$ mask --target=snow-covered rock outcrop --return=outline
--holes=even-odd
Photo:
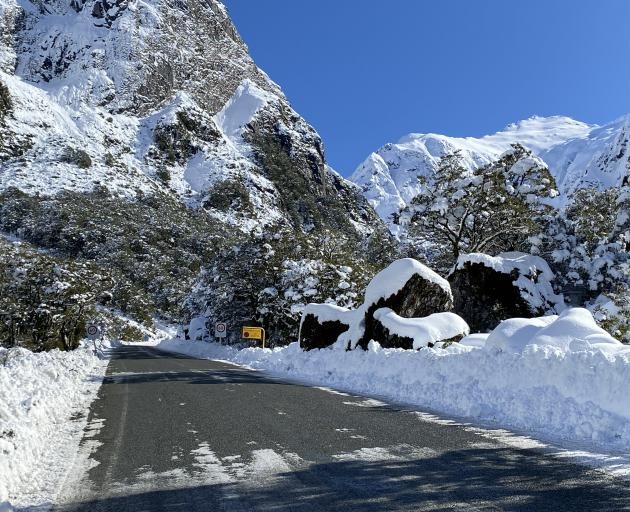
[[[513,317],[533,317],[560,312],[565,308],[563,298],[555,294],[552,285],[554,275],[546,261],[541,257],[519,252],[508,252],[495,256],[479,253],[473,253],[460,256],[454,270],[449,277],[454,299],[454,310],[465,318],[475,333],[493,328],[502,320]]]
[[[329,346],[336,343],[340,346],[366,349],[371,340],[377,340],[382,346],[412,349],[430,345],[440,341],[455,341],[458,336],[469,333],[468,325],[456,315],[438,316],[452,308],[453,298],[449,282],[421,263],[411,258],[404,258],[395,261],[376,275],[366,287],[364,303],[354,311],[327,304],[309,304],[303,312],[300,333],[300,346],[307,350]],[[451,328],[445,325],[454,321]]]

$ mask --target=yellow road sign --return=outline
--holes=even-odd
[[[258,340],[262,340],[262,346],[264,349],[265,339],[265,330],[260,327],[252,327],[244,326],[242,329],[242,338],[247,339]]]

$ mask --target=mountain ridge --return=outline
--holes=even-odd
[[[392,220],[419,191],[418,176],[428,176],[436,170],[440,158],[449,152],[460,151],[464,166],[471,169],[488,164],[497,158],[514,143],[519,143],[530,149],[548,165],[557,183],[561,195],[564,199],[583,187],[608,188],[620,185],[630,172],[630,154],[626,151],[630,140],[630,114],[604,125],[590,125],[565,116],[540,117],[536,116],[511,124],[501,131],[480,137],[453,137],[431,133],[411,133],[402,137],[395,143],[386,144],[371,154],[351,175],[350,180],[361,186],[365,196],[383,219],[396,231]]]

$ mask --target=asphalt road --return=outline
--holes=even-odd
[[[580,465],[568,463],[536,450],[515,449],[457,426],[424,420],[414,411],[361,398],[277,380],[224,363],[185,358],[144,347],[124,347],[113,352],[107,376],[91,411],[83,448],[92,450],[89,458],[64,485],[56,512],[152,511],[177,512],[216,511],[424,511],[613,511],[630,510],[630,486],[627,481],[611,479]]]

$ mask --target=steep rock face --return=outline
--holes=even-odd
[[[565,117],[558,116],[546,118],[535,117],[509,126],[504,130],[492,135],[476,138],[471,137],[459,138],[435,134],[410,134],[402,138],[396,144],[389,143],[370,155],[355,171],[350,179],[361,187],[365,196],[394,233],[401,233],[405,230],[396,223],[397,214],[419,193],[421,185],[418,177],[431,177],[437,169],[440,159],[446,154],[459,151],[465,167],[471,170],[488,164],[495,160],[514,143],[519,143],[530,149],[547,164],[559,188],[560,196],[557,201],[559,205],[578,188],[591,187],[603,189],[620,186],[630,173],[630,157],[628,150],[630,135],[630,118],[626,117],[603,126],[590,125]]]
[[[220,109],[243,79],[251,79],[260,87],[281,95],[280,90],[255,65],[222,4],[216,0],[171,2],[163,0],[53,0],[19,3],[12,0],[3,0],[3,24],[14,37],[6,36],[4,67],[15,66],[16,73],[32,83],[45,83],[48,90],[62,93],[66,98],[104,106],[111,112],[127,111],[144,113],[156,108],[177,91],[184,91],[205,109],[213,113]]]
[[[313,228],[342,229],[356,237],[383,230],[378,219],[357,188],[332,171],[326,164],[322,141],[316,131],[292,109],[281,90],[255,65],[223,6],[218,0],[168,2],[164,0],[54,0],[18,3],[14,0],[0,0],[0,82],[11,100],[12,112],[0,125],[0,154],[5,172],[0,176],[0,190],[13,187],[32,193],[43,191],[53,194],[63,190],[88,191],[102,184],[118,195],[133,198],[139,193],[173,192],[191,206],[204,207],[214,217],[250,232],[270,224],[288,224],[307,232]]]

